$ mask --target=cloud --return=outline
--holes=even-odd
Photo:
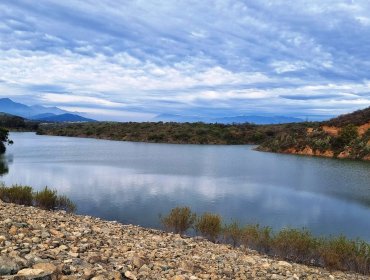
[[[343,94],[331,93],[333,94],[327,93],[329,94],[319,94],[303,95],[305,94],[298,95],[300,94],[292,95],[280,95],[281,98],[293,100],[312,100],[331,99],[358,99],[358,97],[357,95],[349,94]]]
[[[252,114],[315,115],[344,113],[370,105],[370,58],[369,2],[364,0],[356,1],[256,1],[226,0],[184,1],[97,1],[87,0],[82,2],[49,0],[36,3],[30,0],[5,0],[0,3],[0,90],[0,95],[12,97],[16,100],[36,104],[76,107],[92,113],[92,109],[101,110],[105,117],[117,119],[117,111],[139,113],[145,116],[166,113],[225,116],[230,115]]]

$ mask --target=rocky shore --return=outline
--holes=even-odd
[[[124,225],[114,222],[104,221],[93,217],[68,214],[62,211],[52,212],[41,210],[36,208],[4,203],[0,201],[0,279],[37,279],[41,280],[74,279],[112,280],[125,279],[162,279],[185,280],[208,279],[317,279],[370,279],[368,276],[341,272],[330,272],[324,269],[296,264],[270,258],[249,250],[234,249],[227,245],[214,244],[201,238],[183,238],[178,235],[131,225]]]

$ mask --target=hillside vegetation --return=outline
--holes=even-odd
[[[59,124],[43,124],[39,126],[38,134],[50,135],[69,136],[85,137],[115,140],[161,143],[192,144],[259,144],[268,139],[273,137],[278,133],[287,129],[290,125],[268,125],[240,124],[231,125],[217,124],[193,123],[177,123],[149,122],[141,123],[131,122],[125,123],[103,122],[98,122],[94,123],[81,123]]]
[[[259,150],[266,151],[307,155],[323,156],[327,157],[344,158],[370,160],[370,106],[369,108],[344,115],[338,117],[312,126],[302,125],[294,129],[282,131],[274,136],[276,137],[266,140],[259,148]]]
[[[37,130],[38,126],[38,122],[36,121],[32,121],[25,119],[25,118],[13,115],[4,113],[0,113],[0,127],[3,128],[14,131],[33,131]]]

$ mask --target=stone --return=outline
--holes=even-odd
[[[100,275],[96,276],[90,279],[93,280],[105,280],[108,278],[104,275]]]
[[[144,259],[143,259],[137,255],[135,255],[132,260],[133,265],[138,268],[141,268],[145,263]]]
[[[46,232],[48,231],[43,231],[41,234],[41,238],[46,238],[50,237],[50,233]]]
[[[285,261],[278,261],[277,265],[282,267],[291,268],[292,266],[293,265]]]
[[[57,269],[57,268],[54,264],[50,263],[40,263],[33,265],[33,269],[40,269],[44,271],[45,272],[52,274],[56,273]]]
[[[41,269],[35,269],[28,268],[18,271],[18,272],[16,276],[16,279],[37,280],[56,280],[56,277],[53,277],[51,273],[46,272]]]
[[[183,261],[182,263],[181,261],[180,268],[181,269],[188,272],[193,273],[194,267],[192,263],[188,261]]]
[[[35,269],[27,268],[25,269],[21,269],[23,270],[18,271],[17,275],[20,276],[37,276],[41,275],[45,273],[42,269]]]
[[[250,256],[245,256],[244,258],[245,262],[246,262],[251,265],[255,265],[256,263],[256,261]]]
[[[68,251],[68,255],[74,258],[78,258],[79,257],[79,253],[69,252]]]
[[[1,235],[0,236],[0,243],[2,243],[7,240],[5,236]]]
[[[0,275],[8,275],[16,273],[20,270],[20,267],[16,261],[12,258],[11,258],[4,256],[0,256]]]
[[[130,271],[126,271],[124,275],[125,275],[125,277],[131,280],[137,280],[137,277]]]
[[[369,280],[368,276],[348,272],[328,271],[323,268],[302,265],[265,256],[245,247],[241,248],[234,248],[230,245],[212,243],[203,238],[191,238],[146,228],[104,221],[93,217],[73,215],[55,211],[46,211],[32,207],[21,207],[14,204],[7,204],[0,201],[0,258],[1,279],[14,280],[102,280],[140,279],[201,280],[231,279],[242,280],[252,279],[325,280]],[[11,217],[10,221],[5,224],[4,220]]]
[[[83,275],[87,277],[87,278],[91,278],[94,274],[94,271],[93,270],[89,268],[85,268],[83,271]]]
[[[3,223],[6,224],[11,224],[13,222],[12,219],[8,218],[4,220]]]
[[[16,235],[17,233],[18,228],[17,227],[13,225],[13,227],[12,225],[8,232],[10,235]]]

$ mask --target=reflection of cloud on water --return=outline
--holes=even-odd
[[[129,193],[140,193],[144,196],[149,195],[157,195],[172,196],[179,193],[192,192],[211,200],[228,195],[242,195],[252,198],[260,192],[255,184],[250,184],[246,182],[242,184],[238,181],[234,182],[229,178],[215,178],[203,176],[196,177],[183,175],[173,175],[157,174],[135,173],[137,170],[102,166],[87,166],[74,165],[62,166],[53,164],[49,165],[38,165],[34,167],[28,165],[25,170],[21,164],[13,167],[14,169],[23,168],[22,173],[12,172],[6,177],[6,182],[13,183],[20,183],[33,185],[37,188],[41,188],[46,185],[56,188],[63,192],[72,194],[89,192],[92,196],[98,195],[102,190],[107,193],[125,192],[126,196],[120,199],[124,201],[130,200]]]
[[[370,223],[365,223],[363,217],[369,214],[369,209],[363,208],[356,204],[309,192],[267,185],[249,183],[241,179],[216,177],[137,173],[137,170],[118,167],[44,164],[25,168],[21,164],[12,166],[12,170],[5,178],[5,182],[29,184],[41,188],[46,185],[57,188],[60,192],[65,193],[78,203],[82,212],[109,218],[151,226],[156,225],[158,219],[157,214],[166,212],[172,207],[179,205],[189,205],[198,212],[211,211],[219,213],[226,219],[234,218],[244,223],[259,223],[279,228],[286,226],[307,227],[318,232],[343,232],[343,219],[354,226],[348,228],[349,234],[357,229],[361,232],[366,229],[370,229]],[[22,169],[21,174],[14,171]]]

